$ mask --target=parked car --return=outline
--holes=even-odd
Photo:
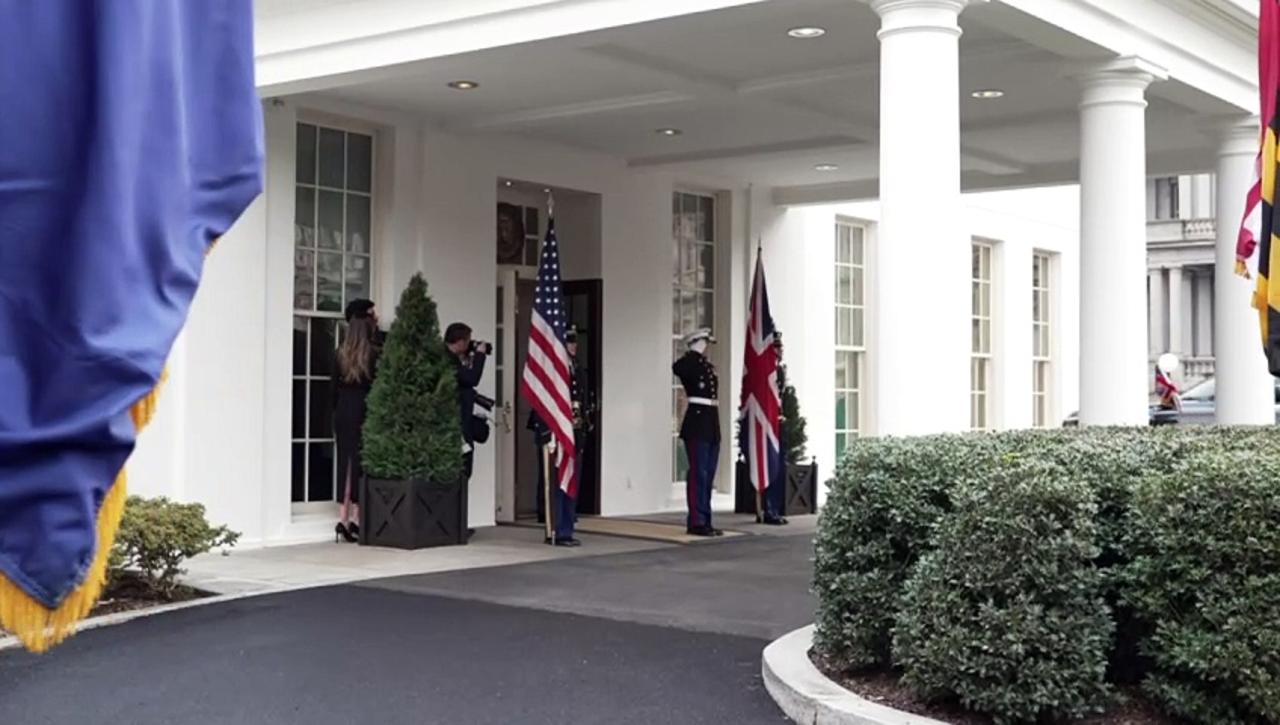
[[[1151,425],[1185,424],[1190,425],[1211,425],[1216,423],[1216,379],[1211,377],[1193,386],[1181,395],[1182,407],[1181,411],[1162,408],[1158,405],[1150,405],[1149,412]],[[1275,400],[1276,422],[1280,424],[1280,380],[1277,380],[1275,390]],[[1075,427],[1079,425],[1079,413],[1072,413],[1064,422],[1065,427]]]

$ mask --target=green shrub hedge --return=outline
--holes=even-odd
[[[1109,683],[1139,683],[1168,712],[1207,723],[1280,721],[1280,430],[1171,428],[1101,429],[859,441],[841,463],[821,518],[816,547],[815,588],[819,600],[815,646],[829,660],[848,670],[898,668],[906,682],[928,698],[956,700],[1005,722],[1080,716],[1103,705]]]

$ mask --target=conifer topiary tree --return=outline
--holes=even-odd
[[[378,365],[376,377],[369,397],[367,417],[363,430],[363,464],[371,477],[392,480],[421,480],[441,483],[460,481],[462,465],[462,446],[455,371],[441,334],[436,305],[428,294],[427,285],[420,273],[412,278],[402,296]]]
[[[785,462],[794,465],[802,464],[805,455],[807,442],[806,421],[800,412],[796,388],[787,382],[786,365],[780,363],[778,371],[778,383],[781,394],[781,409],[782,419],[780,423],[782,441],[785,447],[782,452]]]

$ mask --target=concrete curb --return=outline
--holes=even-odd
[[[864,699],[837,684],[819,671],[809,658],[809,652],[812,647],[814,626],[810,625],[783,636],[765,648],[762,660],[762,675],[766,688],[776,703],[791,720],[802,725],[949,725],[944,722],[897,710]]]

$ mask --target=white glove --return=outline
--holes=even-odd
[[[548,452],[554,455],[557,450],[557,440],[553,435],[547,444],[547,448]]]

